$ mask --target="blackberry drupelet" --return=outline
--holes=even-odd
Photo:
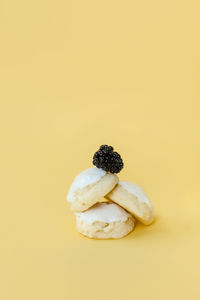
[[[111,146],[105,145],[102,145],[97,152],[96,151],[93,157],[93,164],[98,168],[100,168],[106,171],[106,172],[115,173],[119,173],[123,167],[124,165],[121,157],[118,153],[113,151],[115,149]]]

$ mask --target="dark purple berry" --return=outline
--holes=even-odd
[[[102,145],[97,152],[96,151],[93,157],[93,163],[97,168],[101,168],[107,172],[114,173],[119,173],[123,167],[124,165],[121,157],[118,153],[113,151],[115,149],[111,146],[105,145]]]

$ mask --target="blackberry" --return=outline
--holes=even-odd
[[[121,157],[118,153],[113,151],[115,149],[111,146],[105,145],[102,145],[97,152],[96,151],[93,157],[93,164],[98,168],[100,168],[106,171],[106,172],[115,173],[119,173],[123,167],[124,165]]]

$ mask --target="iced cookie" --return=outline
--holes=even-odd
[[[115,174],[108,173],[104,170],[99,168],[94,167],[86,170],[82,172],[76,177],[71,186],[69,192],[67,196],[67,201],[70,202],[71,208],[74,211],[80,212],[85,210],[89,208],[98,202],[103,197],[113,189],[118,182],[118,178]]]
[[[120,181],[116,187],[107,195],[106,194],[106,198],[118,204],[132,214],[142,223],[146,225],[148,225],[152,223],[154,219],[154,210],[153,205],[141,187],[133,183],[128,182],[124,181]]]
[[[90,238],[101,239],[114,239],[121,238],[125,236],[133,230],[135,226],[135,222],[133,217],[121,207],[113,203],[99,203],[94,206],[86,211],[78,213],[76,213],[76,220],[77,230],[82,234]]]

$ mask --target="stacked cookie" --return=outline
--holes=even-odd
[[[154,210],[152,204],[141,187],[132,183],[124,181],[120,181],[115,173],[119,173],[123,166],[123,162],[120,155],[110,146],[104,145],[94,154],[93,161],[94,167],[86,170],[82,172],[76,177],[71,186],[67,198],[69,203],[76,216],[77,230],[84,235],[90,238],[103,239],[116,238],[120,238],[131,232],[135,228],[136,219],[146,225],[152,224],[154,217]],[[101,202],[102,198],[107,202]]]

